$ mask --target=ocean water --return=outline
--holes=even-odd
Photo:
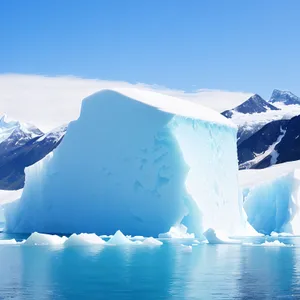
[[[165,240],[163,245],[159,247],[148,247],[135,245],[127,246],[81,246],[66,248],[59,246],[44,246],[0,245],[0,299],[47,299],[51,300],[60,299],[177,299],[300,299],[300,238],[279,238],[281,242],[294,246],[288,247],[269,247],[249,245],[212,245],[206,244],[194,245],[191,252],[181,244],[191,245],[194,240]],[[16,238],[20,240],[28,236],[8,235],[0,232],[0,239],[7,239]],[[261,244],[266,240],[262,237],[253,239],[248,238],[243,242]]]

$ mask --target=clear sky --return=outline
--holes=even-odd
[[[11,73],[57,75],[72,75],[87,78],[94,78],[163,85],[170,88],[183,89],[189,91],[202,88],[236,91],[256,92],[267,98],[274,88],[289,89],[300,96],[300,0],[253,0],[249,1],[233,0],[112,0],[52,0],[44,1],[1,0],[0,5],[0,73]]]

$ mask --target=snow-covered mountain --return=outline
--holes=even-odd
[[[259,169],[268,167],[272,165],[290,161],[300,160],[300,116],[297,116],[289,120],[279,120],[271,122],[267,124],[257,132],[238,146],[238,153],[240,169]]]
[[[277,120],[289,120],[295,116],[300,115],[300,105],[296,104],[284,105],[286,104],[277,102],[273,105],[263,99],[259,95],[254,95],[246,101],[237,107],[222,113],[225,116],[238,126],[238,146],[243,142],[252,136],[255,132],[259,131],[262,127],[271,122]]]
[[[300,104],[300,98],[291,92],[289,91],[283,91],[275,89],[274,90],[269,101],[269,102],[274,103],[282,103],[286,105],[295,105]]]
[[[34,125],[21,123],[17,121],[9,121],[6,116],[5,116],[0,119],[0,190],[16,190],[22,188],[24,185],[24,168],[33,164],[41,159],[54,149],[60,142],[66,131],[66,126],[63,126],[45,134],[36,127]]]
[[[0,118],[0,143],[4,142],[2,141],[10,142],[9,146],[16,145],[14,146],[19,146],[34,138],[38,137],[43,135],[43,131],[42,133],[38,128],[31,124],[25,123],[21,123],[17,121],[11,120],[5,115]]]
[[[230,118],[233,116],[234,112],[236,112],[246,114],[260,113],[265,112],[269,110],[279,110],[279,108],[278,108],[273,105],[269,103],[257,94],[256,94],[252,96],[247,100],[238,106],[230,110],[227,110],[222,113],[225,117]]]

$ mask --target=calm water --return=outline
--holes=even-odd
[[[294,247],[273,247],[230,245],[202,245],[194,246],[192,252],[187,252],[180,242],[164,242],[164,246],[151,248],[139,246],[130,246],[126,247],[116,246],[85,246],[69,248],[44,246],[0,245],[0,299],[140,299],[144,300],[149,299],[300,299],[300,238],[284,238],[280,240],[287,244],[294,244]],[[0,234],[0,239],[16,237]],[[256,243],[264,241],[264,238],[252,240]]]

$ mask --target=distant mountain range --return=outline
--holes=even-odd
[[[300,98],[288,91],[282,91],[275,89],[272,94],[268,102],[258,95],[254,95],[240,105],[230,110],[225,111],[221,114],[230,119],[238,126],[238,154],[240,169],[257,168],[265,168],[274,164],[300,159]]]
[[[282,103],[286,105],[299,105],[300,103],[300,98],[289,91],[282,91],[275,89],[272,94],[270,99],[269,102],[274,103]]]
[[[230,118],[232,117],[235,112],[246,114],[260,113],[265,112],[269,110],[281,110],[266,101],[261,97],[256,94],[252,96],[247,100],[240,105],[230,110],[227,110],[222,113],[225,117]]]
[[[8,121],[5,116],[0,119],[0,190],[16,190],[22,188],[24,185],[25,176],[24,171],[25,167],[30,166],[44,157],[59,145],[66,131],[67,126],[63,126],[45,134],[43,132],[33,125],[22,123],[15,121]]]

